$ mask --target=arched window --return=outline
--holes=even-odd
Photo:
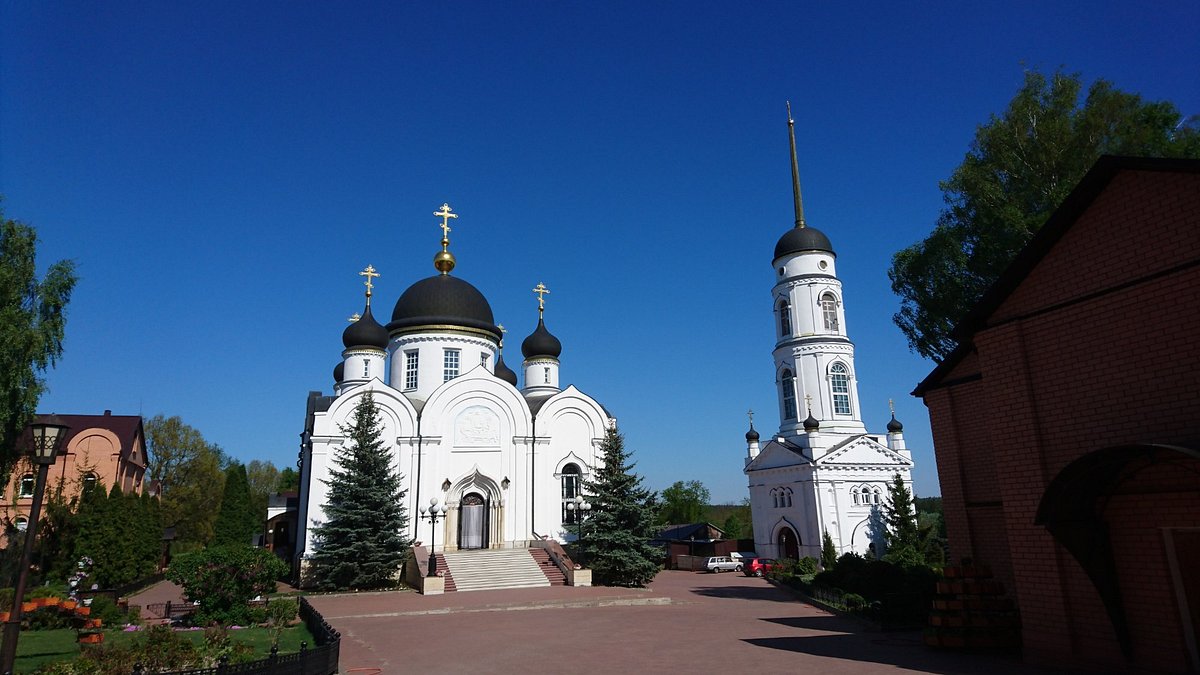
[[[861,490],[862,496],[862,502],[864,505],[868,505],[872,503],[872,493],[869,487],[864,486]]]
[[[32,498],[35,490],[35,478],[33,474],[26,474],[21,477],[18,489],[18,498]]]
[[[834,363],[830,368],[830,379],[834,410],[836,414],[848,415],[852,413],[850,399],[850,393],[848,369],[841,363]]]
[[[85,491],[89,489],[95,485],[97,481],[97,476],[93,473],[89,472],[83,476],[83,488]]]
[[[852,499],[854,505],[860,505],[860,496],[857,488],[851,490]]]
[[[567,508],[568,503],[573,503],[575,498],[581,494],[581,472],[578,465],[571,463],[563,467],[561,474],[562,522],[562,524],[576,524],[578,519],[576,510]]]
[[[782,374],[782,396],[784,409],[783,414],[785,420],[793,420],[797,418],[796,400],[796,396],[793,373],[789,369],[785,369]]]
[[[877,505],[880,504],[880,500],[881,494],[878,488],[875,488],[872,493],[872,503]]]
[[[790,305],[787,300],[782,300],[778,307],[780,331],[782,336],[786,336],[792,334],[792,326],[790,312]]]
[[[792,507],[792,490],[789,488],[783,488],[781,496],[781,505],[784,507]]]
[[[831,293],[826,293],[821,296],[820,301],[825,331],[839,332],[839,325],[837,311],[837,298]]]
[[[28,527],[28,520],[25,516],[20,516],[15,519],[15,525],[16,529],[20,532],[25,532]]]

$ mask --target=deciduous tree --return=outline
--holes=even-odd
[[[901,310],[892,318],[907,337],[911,350],[940,362],[956,345],[952,330],[1102,154],[1200,157],[1200,132],[1182,125],[1180,113],[1170,102],[1145,102],[1139,95],[1123,92],[1104,80],[1094,82],[1081,102],[1081,75],[1058,72],[1049,77],[1031,70],[1005,112],[980,126],[962,164],[940,185],[946,205],[929,237],[895,254],[889,274],[893,290],[901,299]]]
[[[58,261],[49,266],[44,277],[39,281],[36,272],[37,235],[32,227],[6,218],[0,210],[0,485],[6,485],[13,468],[24,448],[18,447],[21,432],[34,417],[38,400],[46,387],[42,375],[62,354],[66,319],[65,310],[77,279],[72,260]]]
[[[687,524],[701,522],[710,499],[710,492],[699,480],[678,481],[662,491],[661,496],[661,506],[658,519],[661,524]]]
[[[207,442],[198,430],[186,424],[177,416],[167,418],[162,415],[156,415],[145,423],[150,462],[148,469],[150,480],[159,482],[161,488],[160,509],[163,526],[175,528],[176,543],[184,549],[205,545],[212,540],[216,516],[218,512],[224,485],[224,466],[228,461],[219,447]]]
[[[382,423],[371,393],[367,391],[357,403],[351,423],[341,427],[348,441],[343,451],[336,456],[328,481],[328,500],[324,507],[326,520],[316,530],[317,547],[312,559],[314,580],[319,588],[326,590],[387,588],[396,585],[400,568],[406,557],[409,543],[405,535],[408,519],[402,499],[406,491],[401,486],[401,477],[393,462],[394,452],[382,439]]]
[[[591,516],[585,521],[582,545],[585,561],[592,568],[595,582],[612,586],[640,587],[652,580],[657,573],[663,552],[649,543],[655,532],[656,512],[656,494],[643,487],[643,478],[632,472],[634,465],[624,447],[624,440],[615,427],[609,427],[602,445],[603,464],[594,471],[595,478],[585,483],[585,498],[592,505]]]

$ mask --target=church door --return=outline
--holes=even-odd
[[[783,527],[779,533],[778,546],[779,556],[786,559],[799,559],[798,540],[793,530],[789,527]]]
[[[469,493],[463,497],[460,503],[460,514],[459,549],[475,549],[486,548],[487,544],[486,527],[486,518],[487,512],[486,503],[483,497],[477,493]]]

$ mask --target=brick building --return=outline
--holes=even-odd
[[[1200,161],[1104,157],[1098,162],[958,328],[959,347],[916,388],[930,412],[952,557],[990,564],[1020,608],[1025,658],[1031,662],[1103,669],[1143,668],[1171,671],[1199,669],[1197,629],[1200,625]]]
[[[108,488],[117,482],[125,493],[141,494],[148,460],[142,418],[136,415],[113,415],[107,409],[103,415],[56,415],[69,428],[64,444],[56,461],[47,474],[46,493],[48,498],[60,485],[65,499],[69,500],[80,493],[84,484],[95,481]],[[23,457],[14,470],[0,510],[0,517],[10,520],[22,531],[26,526],[35,486],[36,466]],[[39,415],[39,420],[47,416]]]

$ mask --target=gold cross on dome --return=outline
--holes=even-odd
[[[889,408],[892,415],[894,418],[895,412],[894,402],[893,399],[889,398]]]
[[[361,319],[361,315],[359,313],[355,313],[348,318],[348,322],[352,323],[356,322]]]
[[[538,284],[533,290],[534,293],[538,295],[539,309],[539,315],[544,311],[544,295],[549,294],[550,291],[540,280]]]
[[[500,344],[500,348],[503,349],[503,336],[508,332],[506,328],[501,324],[497,324],[497,329],[502,333]]]
[[[805,397],[806,403],[808,410],[808,411],[811,415],[811,406],[812,398],[811,394],[806,394]]]
[[[748,409],[747,413],[751,427],[752,427],[753,423],[753,418],[754,412],[752,409]]]
[[[362,271],[358,273],[361,276],[365,276],[366,280],[364,283],[366,287],[366,295],[369,305],[369,299],[371,296],[373,287],[372,278],[376,278],[381,276],[372,265],[368,264],[368,266]]]
[[[441,217],[443,221],[440,226],[443,230],[443,239],[447,239],[451,229],[448,224],[449,219],[453,218],[456,219],[460,216],[451,212],[451,208],[448,203],[444,203],[439,211],[433,213],[433,215]]]

